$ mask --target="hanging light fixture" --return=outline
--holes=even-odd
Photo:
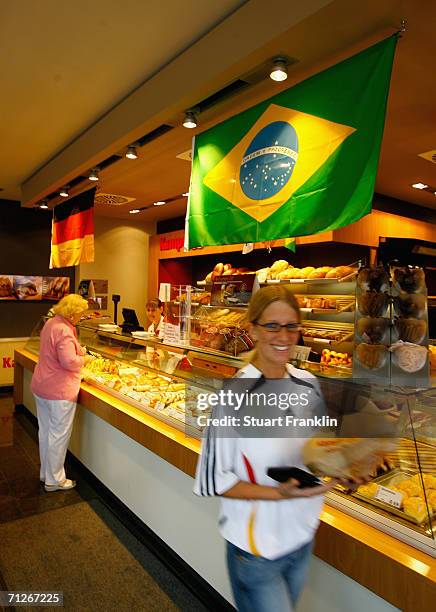
[[[69,186],[67,185],[60,189],[59,194],[61,197],[68,198],[69,196]]]
[[[136,146],[132,145],[129,145],[126,152],[125,157],[129,159],[137,159],[138,157],[137,150]]]
[[[88,177],[90,181],[98,181],[99,179],[98,173],[100,168],[96,167],[92,169]]]
[[[281,57],[278,57],[273,59],[273,65],[270,74],[271,79],[278,82],[286,80],[288,75],[287,72],[287,60]]]
[[[43,199],[40,204],[39,207],[41,209],[48,209],[48,201],[47,199]]]
[[[185,128],[192,129],[197,127],[196,113],[191,110],[189,110],[185,112],[185,118],[183,122],[183,125]]]

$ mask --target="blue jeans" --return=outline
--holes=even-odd
[[[273,560],[255,556],[227,542],[227,564],[236,605],[239,612],[291,612],[296,604],[303,586],[307,573],[313,545],[312,541],[297,550]]]

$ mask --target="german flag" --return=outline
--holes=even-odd
[[[53,213],[51,247],[50,268],[59,268],[77,265],[81,263],[89,263],[94,261],[94,199],[96,188],[93,188],[55,207]]]

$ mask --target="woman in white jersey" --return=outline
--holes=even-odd
[[[220,437],[214,428],[209,428],[203,441],[201,458],[198,464],[194,492],[200,496],[220,495],[222,499],[219,523],[221,533],[227,541],[227,563],[237,609],[242,612],[285,612],[294,609],[306,577],[314,537],[323,503],[323,494],[336,483],[301,489],[298,481],[292,479],[280,485],[266,475],[269,467],[294,466],[305,469],[300,451],[305,440],[300,438],[249,438],[244,436]],[[308,416],[323,403],[318,382],[313,375],[288,364],[292,347],[297,343],[300,331],[300,312],[295,297],[284,285],[264,287],[252,297],[248,310],[250,334],[257,344],[252,361],[237,374],[237,378],[258,379],[278,379],[289,378],[289,388],[305,394],[310,400],[305,412]],[[221,414],[218,407],[213,416]]]

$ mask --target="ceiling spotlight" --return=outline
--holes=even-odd
[[[194,111],[190,110],[185,112],[185,118],[183,122],[183,125],[185,128],[192,129],[197,127],[196,114]]]
[[[136,146],[132,145],[129,145],[126,152],[125,157],[129,159],[136,159],[138,158]]]
[[[61,197],[68,198],[69,196],[69,186],[65,186],[60,189],[59,194]]]
[[[428,186],[428,185],[421,182],[417,182],[419,183],[412,184],[412,186],[413,188],[422,190],[427,188]]]
[[[278,57],[273,60],[273,66],[270,73],[270,78],[275,81],[279,82],[287,79],[287,62],[285,58]]]
[[[188,197],[189,196],[189,192],[186,192],[181,195],[184,197]]]
[[[92,169],[88,176],[89,180],[94,181],[98,181],[99,179],[98,173],[100,168],[96,167]]]
[[[49,200],[45,199],[43,200],[42,200],[39,206],[40,209],[48,209],[48,201]]]
[[[166,204],[166,201],[157,201],[152,204],[155,206],[160,206]]]
[[[128,212],[131,214],[136,214],[140,212],[140,210],[138,209],[133,209]]]

